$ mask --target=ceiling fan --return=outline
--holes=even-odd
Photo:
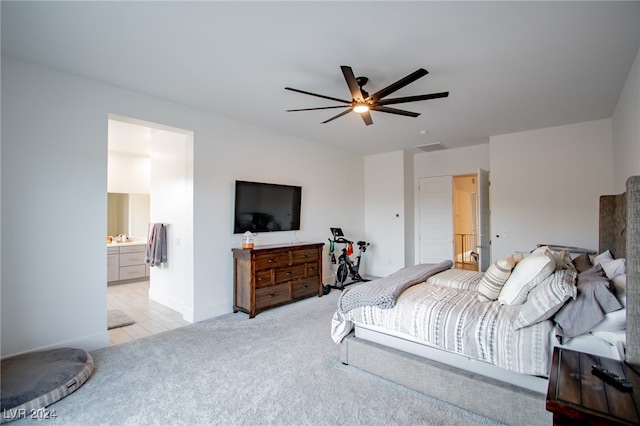
[[[287,90],[331,100],[345,104],[336,106],[287,110],[287,112],[305,111],[340,108],[348,109],[322,122],[324,124],[343,116],[353,111],[360,114],[366,125],[374,124],[369,111],[376,111],[411,117],[416,117],[421,114],[400,109],[387,107],[388,105],[447,97],[450,92],[444,92],[387,99],[382,99],[429,73],[426,69],[421,68],[403,78],[371,95],[362,88],[368,81],[368,77],[355,77],[352,68],[348,66],[341,66],[341,69],[352,96],[352,101],[345,100],[288,87],[284,87]]]

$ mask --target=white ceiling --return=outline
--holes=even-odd
[[[640,43],[640,1],[613,2],[507,2],[360,1],[326,2],[215,1],[181,2],[2,2],[2,54],[59,69],[298,137],[367,154],[406,149],[425,144],[439,143],[450,148],[487,143],[488,136],[611,117]],[[327,124],[319,124],[342,110],[289,112],[285,109],[337,105],[330,101],[284,90],[286,86],[343,99],[351,99],[339,65],[350,65],[356,74],[370,78],[366,88],[371,94],[421,67],[431,73],[395,93],[392,97],[451,91],[448,98],[397,105],[393,106],[422,114],[416,119],[372,111],[373,126],[366,126],[354,112]]]

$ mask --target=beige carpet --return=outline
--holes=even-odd
[[[434,425],[459,426],[480,425],[493,426],[497,423],[341,363],[338,354],[339,347],[330,338],[330,325],[340,291],[332,291],[328,296],[311,298],[261,313],[251,320],[243,313],[231,314],[92,352],[96,369],[87,382],[77,391],[49,407],[56,410],[57,418],[50,420],[22,419],[19,426],[88,425],[193,425],[354,426],[411,426]]]

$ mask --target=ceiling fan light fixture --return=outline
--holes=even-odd
[[[353,106],[353,111],[361,114],[366,112],[370,110],[370,106],[365,103],[358,103]]]

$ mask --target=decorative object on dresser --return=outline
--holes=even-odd
[[[301,243],[297,244],[258,246],[251,249],[233,248],[234,283],[234,313],[241,311],[248,313],[250,318],[262,311],[278,306],[316,295],[322,297],[322,255],[323,243]]]

